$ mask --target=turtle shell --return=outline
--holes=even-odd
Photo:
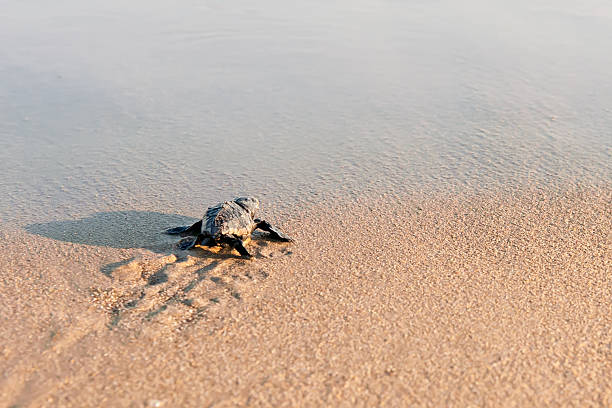
[[[255,225],[251,213],[234,201],[227,201],[216,205],[207,209],[202,226],[202,233],[210,236],[216,239],[224,235],[234,235],[243,239],[249,236],[253,230]]]

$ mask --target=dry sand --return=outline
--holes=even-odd
[[[176,225],[177,217],[156,213],[106,213],[84,219],[29,226],[26,230],[4,226],[0,234],[0,338],[0,400],[4,406],[165,406],[531,406],[612,406],[612,189],[608,187],[556,192],[528,189],[514,193],[367,197],[318,205],[285,216],[266,214],[298,241],[291,246],[256,237],[249,245],[258,255],[251,261],[238,260],[229,252],[200,250],[183,252],[172,249],[173,238],[158,234],[162,228]]]

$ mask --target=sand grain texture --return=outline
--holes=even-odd
[[[160,235],[148,248],[125,245],[93,245],[5,228],[0,243],[0,293],[2,350],[0,398],[11,406],[328,406],[443,406],[549,406],[553,405],[612,406],[612,317],[611,189],[589,189],[558,192],[530,189],[513,193],[366,197],[311,206],[277,223],[298,241],[292,246],[255,237],[249,245],[257,253],[253,262],[237,259],[227,251],[194,250],[187,253],[172,249],[173,238]]]

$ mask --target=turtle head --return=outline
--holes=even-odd
[[[259,201],[257,198],[251,197],[239,197],[234,200],[234,203],[235,202],[249,212],[252,218],[253,217],[254,218],[256,212],[259,208]]]

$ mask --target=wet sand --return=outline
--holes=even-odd
[[[285,214],[263,214],[297,240],[291,246],[256,236],[248,245],[257,254],[253,261],[238,260],[231,252],[202,250],[182,252],[172,248],[174,238],[161,235],[158,231],[193,219],[157,212],[112,212],[18,229],[5,225],[0,232],[0,297],[1,319],[0,400],[11,406],[337,406],[569,406],[612,406],[612,254],[611,250],[612,188],[605,187],[553,191],[537,188],[498,193],[428,194],[405,196],[368,196],[313,205]]]

